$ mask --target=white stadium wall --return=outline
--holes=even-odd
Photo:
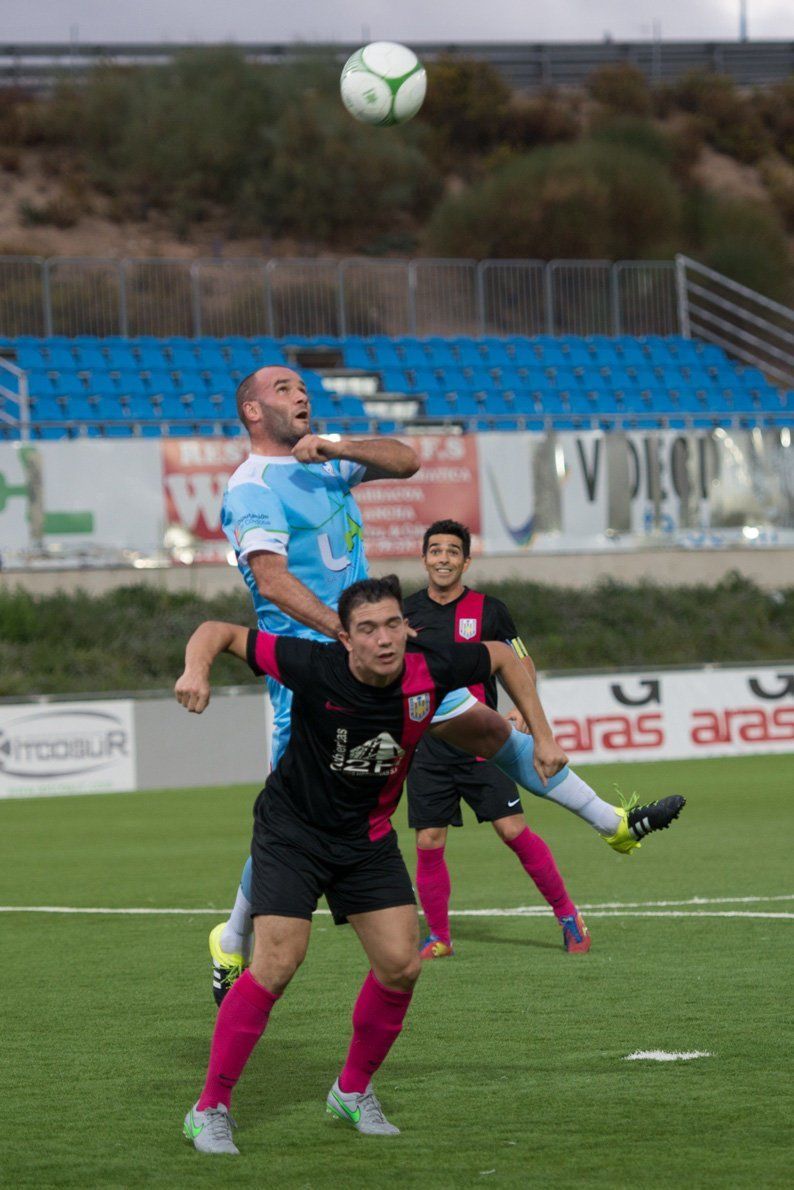
[[[617,555],[664,544],[702,552],[733,547],[790,547],[794,545],[794,450],[787,430],[603,433],[427,435],[410,438],[423,462],[415,478],[358,487],[369,556],[374,560],[416,557],[423,528],[439,516],[455,516],[473,528],[477,550],[485,557],[587,552]],[[224,481],[246,453],[243,439],[203,439],[95,440],[0,445],[0,558],[5,569],[23,568],[31,554],[47,552],[144,567],[162,560],[220,562],[229,552],[218,523]]]
[[[0,704],[0,798],[24,797],[166,788],[190,788],[250,784],[253,794],[263,783],[268,770],[268,748],[271,724],[269,703],[260,686],[217,692],[202,716],[189,715],[170,697],[90,701],[64,701]],[[556,736],[575,764],[750,755],[794,752],[794,667],[756,666],[542,677],[541,695]]]

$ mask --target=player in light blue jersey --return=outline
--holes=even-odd
[[[251,440],[251,453],[228,480],[220,519],[253,599],[260,630],[317,640],[335,639],[341,626],[335,611],[342,591],[367,575],[361,516],[351,490],[357,483],[388,477],[410,477],[420,466],[414,450],[394,439],[332,441],[310,433],[310,404],[304,382],[296,372],[284,367],[265,367],[245,378],[237,392],[237,410]],[[210,935],[214,995],[219,1002],[247,959],[251,936],[249,859],[245,865],[230,920],[216,927]],[[275,767],[288,741],[292,692],[268,678],[274,720],[271,744],[271,765]],[[477,703],[465,690],[448,696],[435,717],[438,723]]]

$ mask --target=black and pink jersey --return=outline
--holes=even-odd
[[[419,632],[419,643],[436,648],[447,648],[454,642],[483,641],[501,641],[510,645],[519,658],[527,656],[527,652],[519,636],[513,619],[506,605],[497,598],[465,587],[460,597],[442,605],[432,599],[426,589],[414,593],[404,601],[405,614],[413,628]],[[428,738],[421,744],[420,755],[424,764],[445,765],[451,762],[474,762],[468,754],[442,741]],[[496,710],[498,698],[496,678],[490,676],[482,683],[469,684],[470,692],[479,700]]]
[[[417,745],[429,728],[438,704],[449,691],[486,682],[491,672],[490,654],[483,644],[471,643],[441,647],[410,641],[401,678],[382,688],[359,682],[350,671],[347,652],[340,643],[326,644],[254,631],[248,637],[248,662],[256,674],[266,674],[294,691],[290,739],[285,752],[267,782],[268,804],[275,812],[283,811],[324,832],[376,840],[390,831],[390,819],[400,799],[406,774]]]

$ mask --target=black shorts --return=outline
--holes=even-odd
[[[416,903],[411,880],[398,845],[396,833],[392,830],[380,840],[373,842],[366,838],[341,838],[313,829],[299,820],[263,812],[264,790],[255,806],[252,845],[252,915],[271,915],[311,920],[320,897],[325,895],[336,925],[346,924],[349,915]]]
[[[414,829],[463,825],[460,804],[461,798],[466,801],[476,815],[479,822],[490,822],[523,812],[517,787],[499,768],[486,762],[473,762],[440,767],[414,762],[409,770],[407,781],[409,826]]]

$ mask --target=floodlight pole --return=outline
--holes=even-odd
[[[748,41],[747,18],[747,0],[739,0],[739,41],[744,42]]]

